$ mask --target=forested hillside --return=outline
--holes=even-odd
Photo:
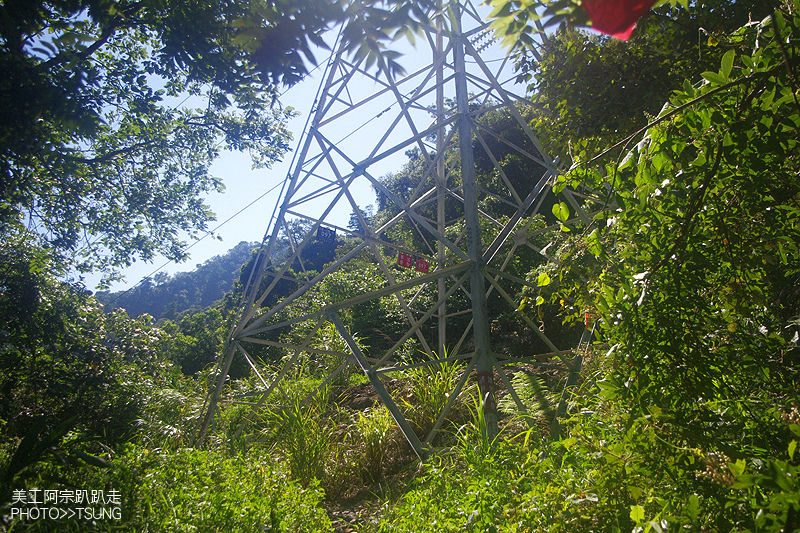
[[[118,292],[98,291],[95,296],[109,312],[115,309],[123,309],[133,318],[145,313],[157,319],[174,319],[182,313],[190,309],[198,311],[210,306],[234,288],[234,284],[238,281],[242,266],[250,260],[253,251],[259,244],[242,241],[223,255],[216,256],[197,266],[195,270],[177,273],[172,276],[162,273],[157,274],[153,279],[146,278],[130,289]]]
[[[419,533],[468,532],[800,532],[800,3],[715,0],[665,3],[605,32],[631,37],[621,40],[581,29],[607,0],[587,8],[568,0],[547,3],[551,31],[545,45],[532,49],[535,12],[523,1],[491,0],[497,36],[506,40],[535,106],[519,105],[520,113],[565,167],[552,185],[580,190],[590,219],[573,218],[570,206],[554,202],[522,223],[551,246],[544,255],[532,247],[515,257],[508,274],[525,281],[513,310],[495,293],[486,298],[491,328],[518,399],[499,387],[500,434],[489,432],[475,374],[459,359],[387,370],[387,388],[416,435],[442,424],[435,442],[418,458],[361,370],[351,362],[353,352],[373,359],[397,342],[403,361],[420,362],[419,339],[401,337],[407,316],[394,297],[360,301],[339,318],[346,329],[337,329],[330,315],[302,321],[306,313],[383,286],[384,270],[364,253],[330,275],[279,317],[290,327],[265,331],[260,347],[230,367],[205,440],[198,437],[226,342],[241,310],[243,285],[260,261],[246,242],[190,272],[156,279],[122,295],[91,293],[67,280],[69,271],[103,269],[112,277],[134,257],[183,256],[178,230],[200,232],[211,216],[198,197],[215,183],[206,172],[220,141],[250,152],[265,165],[285,150],[284,112],[272,107],[280,83],[296,81],[326,25],[344,20],[355,55],[376,64],[390,36],[427,23],[425,4],[383,0],[355,3],[322,0],[287,4],[81,1],[0,4],[3,124],[11,124],[0,139],[0,531],[183,531]],[[388,195],[403,197],[415,188],[428,161],[412,149],[404,166],[377,178],[377,204],[351,217],[351,233],[318,240],[293,257],[291,245],[309,236],[311,224],[288,223],[275,249],[293,261],[285,272],[260,281],[277,289],[252,311],[266,314],[280,297],[362,243],[359,217],[382,223],[398,214]],[[518,125],[488,107],[474,110],[478,124],[494,128],[504,175],[494,171],[486,148],[472,138],[477,181],[484,192],[501,178],[526,191],[532,167],[501,147],[526,143]],[[556,358],[516,364],[518,358],[547,351],[531,322],[564,346],[575,346],[585,328],[595,325],[590,344],[569,354],[582,363],[578,373]],[[410,226],[397,224],[380,237],[398,249],[422,248]],[[165,97],[204,93],[209,106],[194,111],[175,107]],[[484,193],[478,208],[496,220],[509,216],[509,206]],[[407,290],[411,313],[430,308],[435,295]],[[266,381],[280,374],[288,378],[266,399]],[[147,75],[169,80],[162,94],[147,85]],[[415,274],[394,263],[389,268],[400,283]],[[459,396],[452,394],[462,373],[469,377]],[[440,407],[452,400],[453,410],[439,422]],[[471,296],[455,290],[454,302]]]

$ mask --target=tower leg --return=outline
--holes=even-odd
[[[483,272],[484,263],[478,207],[478,191],[472,143],[472,131],[469,114],[469,107],[463,41],[464,37],[459,28],[455,48],[456,99],[459,122],[458,130],[462,180],[464,195],[464,208],[468,254],[469,259],[474,262],[470,280],[470,293],[472,305],[473,329],[475,349],[475,365],[487,435],[492,440],[498,433],[498,417],[491,357],[490,334],[487,312],[486,295]]]

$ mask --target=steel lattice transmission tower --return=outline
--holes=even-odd
[[[422,456],[470,375],[476,375],[490,432],[496,432],[497,422],[493,377],[496,371],[521,409],[525,410],[502,367],[507,361],[493,353],[487,297],[493,293],[514,309],[520,304],[513,298],[527,282],[507,269],[522,248],[546,254],[532,239],[545,230],[531,230],[526,223],[538,210],[558,173],[558,165],[546,153],[520,111],[533,103],[513,93],[513,82],[503,56],[488,60],[485,51],[493,42],[486,24],[470,0],[449,2],[423,29],[413,51],[402,59],[423,64],[399,76],[381,57],[370,67],[341,50],[332,56],[309,126],[302,140],[244,292],[241,313],[219,362],[218,374],[199,433],[203,438],[223,397],[224,384],[234,358],[243,358],[261,381],[264,390],[251,406],[257,411],[277,389],[304,353],[341,357],[341,362],[328,381],[349,364],[361,368],[416,452]],[[469,363],[429,435],[416,435],[382,382],[386,372],[399,370],[409,363],[397,360],[398,349],[413,338],[429,356],[415,366],[462,359]],[[351,307],[392,297],[402,311],[407,328],[382,353],[365,353],[341,319]],[[319,303],[314,297],[327,276],[366,259],[376,266],[372,290]],[[391,189],[381,178],[387,167],[397,169],[410,149],[422,163],[422,180],[401,192]],[[319,271],[306,268],[310,249],[338,237],[348,236],[349,247]],[[282,369],[268,380],[258,372],[253,350],[263,350],[265,346],[287,351]],[[488,112],[501,112],[524,133],[524,142],[516,144],[480,120]],[[332,323],[348,348],[340,352],[313,346],[312,338],[325,323]],[[361,212],[365,192],[374,190],[395,214],[380,221]],[[522,182],[511,180],[505,162],[494,153],[499,145],[534,172]],[[480,146],[480,157],[494,166],[492,184],[477,183],[474,146]],[[570,364],[573,360],[546,337],[532,319],[523,317],[555,356]],[[402,230],[420,245],[412,250],[388,236]],[[480,207],[487,200],[501,206],[506,215],[497,220]],[[572,191],[561,193],[577,215],[586,219]],[[342,217],[352,213],[356,224],[342,224]],[[286,335],[295,328],[304,335]]]

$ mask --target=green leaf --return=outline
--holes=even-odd
[[[567,205],[563,202],[559,202],[553,206],[552,211],[555,216],[558,220],[562,222],[566,222],[569,218],[570,213]]]
[[[743,475],[746,468],[746,463],[744,459],[739,459],[730,465],[730,467],[733,472],[737,477]]]
[[[794,460],[794,455],[798,444],[796,440],[792,440],[789,445],[788,448],[788,453],[790,460]]]
[[[727,80],[729,79],[733,64],[735,56],[735,50],[730,50],[725,53],[722,59],[720,75]]]
[[[491,2],[495,7],[487,17],[491,18],[505,17],[511,14],[511,2],[503,2],[499,3],[495,2]]]
[[[689,499],[687,509],[690,518],[694,520],[699,516],[700,508],[700,502],[698,496],[694,494],[689,496]]]
[[[782,32],[785,30],[786,24],[786,20],[781,12],[779,10],[774,12],[774,20],[776,23],[777,28]]]
[[[703,78],[712,83],[719,85],[723,85],[727,83],[727,79],[723,77],[718,73],[708,71],[701,73],[701,75]]]
[[[563,439],[560,443],[564,448],[568,450],[571,448],[578,442],[576,438],[572,437],[565,439]]]
[[[602,247],[600,243],[599,234],[599,229],[595,229],[586,239],[589,251],[596,257],[600,256],[602,252]]]
[[[546,286],[550,284],[551,280],[550,276],[547,273],[543,272],[539,274],[537,281],[537,285],[540,287]]]
[[[638,523],[643,521],[645,517],[645,512],[643,507],[639,505],[631,506],[630,517],[632,520]]]
[[[599,395],[602,399],[607,400],[613,400],[619,396],[619,390],[618,386],[614,383],[608,380],[600,380],[596,384],[600,390]]]
[[[634,152],[631,149],[625,156],[621,162],[618,166],[618,170],[621,170],[631,165],[633,161]]]
[[[632,498],[636,499],[640,498],[644,491],[641,487],[635,486],[628,486],[627,489]]]

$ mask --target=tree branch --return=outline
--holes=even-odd
[[[73,53],[80,60],[85,60],[106,44],[109,40],[120,28],[131,27],[137,25],[131,22],[131,18],[141,10],[142,2],[136,2],[129,7],[124,14],[118,16],[107,26],[102,31],[100,36],[90,45],[81,51],[77,52],[60,53],[48,60],[38,65],[37,67],[45,70],[75,59],[75,57],[70,57]]]
[[[88,164],[106,163],[122,155],[126,155],[134,152],[140,149],[145,148],[154,144],[152,141],[143,141],[127,147],[109,152],[101,156],[93,158],[86,158],[62,153],[57,155],[66,160],[79,163]]]
[[[747,82],[762,78],[769,78],[784,65],[780,65],[768,71],[755,73],[749,76],[743,77],[715,88],[681,105],[664,115],[649,123],[635,132],[605,150],[588,161],[575,164],[572,168],[590,164],[596,161],[618,147],[626,145],[632,140],[649,129],[671,118],[686,109],[718,93]]]
[[[657,263],[646,277],[648,278],[666,264],[672,256],[677,254],[680,246],[684,248],[688,243],[688,236],[693,225],[693,221],[694,217],[702,206],[710,185],[713,178],[719,170],[721,164],[723,148],[723,139],[717,140],[717,151],[712,168],[705,174],[704,179],[699,188],[695,196],[692,200],[681,224],[681,232],[663,258]]]

